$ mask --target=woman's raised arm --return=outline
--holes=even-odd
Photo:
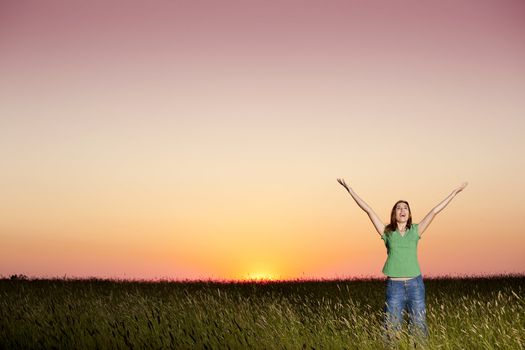
[[[346,189],[356,202],[360,208],[364,210],[368,215],[374,226],[379,234],[381,235],[384,233],[385,225],[379,218],[370,206],[365,202],[354,192],[352,188],[347,185],[343,179],[336,179]]]
[[[464,181],[460,186],[453,190],[451,194],[450,194],[440,203],[429,212],[419,224],[419,235],[420,237],[428,227],[436,215],[445,208],[454,197],[466,187],[468,183]]]

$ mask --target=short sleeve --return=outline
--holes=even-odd
[[[420,235],[419,234],[419,224],[413,224],[417,239],[417,240],[421,239]]]

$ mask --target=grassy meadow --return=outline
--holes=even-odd
[[[90,279],[6,279],[0,279],[0,349],[143,349],[249,349],[384,349],[381,327],[385,288],[384,280],[376,279],[342,280],[300,280],[284,282],[157,281],[151,282]],[[480,278],[425,278],[427,305],[427,320],[430,336],[424,348],[437,349],[525,349],[525,275],[506,275]],[[396,345],[399,349],[411,348],[410,339],[406,333]]]

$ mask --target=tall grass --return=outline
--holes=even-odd
[[[380,349],[385,347],[381,327],[385,288],[383,280],[326,280],[252,283],[222,283],[218,281],[178,282],[161,281],[153,282],[130,281],[53,279],[49,280],[0,280],[0,348],[24,349],[33,348],[88,349],[120,349],[137,348],[170,349],[248,349]],[[425,279],[427,302],[427,319],[430,335],[426,347],[433,349],[525,349],[525,276],[507,275],[488,278],[471,278],[453,279],[447,278]],[[411,347],[411,338],[406,334],[396,346],[402,349]]]

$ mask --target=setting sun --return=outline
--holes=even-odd
[[[265,272],[256,272],[254,273],[250,273],[242,278],[241,279],[246,280],[265,281],[269,281],[274,280],[277,278],[273,274]]]

